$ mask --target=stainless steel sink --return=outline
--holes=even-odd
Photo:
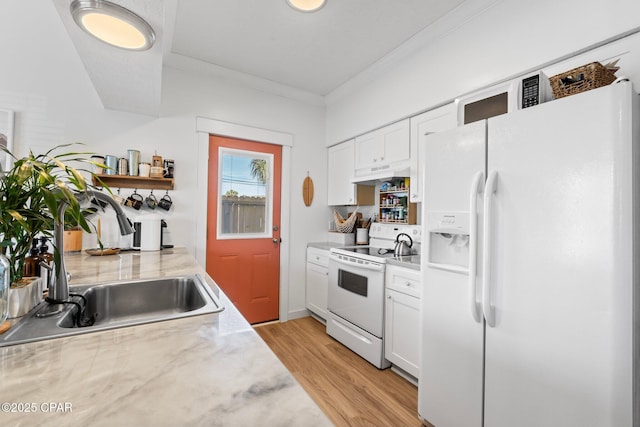
[[[75,296],[70,299],[84,307],[84,317],[96,319],[91,326],[78,327],[76,320],[78,309],[75,304],[67,304],[62,312],[48,317],[38,317],[47,310],[47,303],[42,303],[22,318],[8,331],[0,337],[0,347],[103,330],[218,312],[223,310],[217,298],[200,275],[170,277],[122,282],[114,282],[84,286],[75,286],[70,289],[71,293],[82,295],[82,297]]]

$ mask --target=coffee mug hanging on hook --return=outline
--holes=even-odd
[[[125,206],[131,207],[132,208],[136,210],[138,210],[142,207],[144,199],[141,195],[137,193],[137,190],[134,190],[133,194],[130,195],[125,201]]]
[[[157,199],[153,193],[153,190],[151,190],[151,192],[145,199],[145,203],[150,209],[154,209],[156,208],[158,204],[158,200]]]
[[[167,191],[165,195],[158,201],[158,207],[159,207],[167,211],[171,208],[172,204],[172,200]]]
[[[120,188],[118,188],[117,191],[116,195],[112,193],[112,197],[119,205],[123,205],[125,201],[125,198],[120,195]]]

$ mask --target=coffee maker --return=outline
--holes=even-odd
[[[165,244],[164,241],[164,231],[167,227],[167,224],[165,220],[163,219],[161,219],[161,249],[169,249],[174,247],[174,245],[172,244]]]
[[[156,214],[140,215],[133,223],[134,231],[132,249],[142,251],[157,251],[159,250],[173,247],[173,245],[165,245],[163,241],[164,229],[168,227],[166,221]]]

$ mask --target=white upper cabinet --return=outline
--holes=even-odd
[[[422,201],[422,191],[421,187],[422,173],[419,162],[421,147],[424,142],[425,135],[451,129],[457,127],[457,115],[455,103],[451,103],[411,118],[410,123],[411,168],[410,169],[410,202],[416,203]]]
[[[351,181],[354,171],[354,141],[353,139],[328,148],[328,165],[327,169],[328,173],[327,181],[328,185],[328,205],[332,206],[339,205],[351,205],[355,204],[356,198],[356,186]]]
[[[410,141],[409,118],[401,121],[357,137],[355,139],[355,176],[365,176],[394,167],[402,166],[403,162],[407,163],[407,168],[410,157]]]

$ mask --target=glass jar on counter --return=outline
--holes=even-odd
[[[8,303],[10,280],[10,264],[8,260],[4,255],[0,254],[0,325],[7,319],[8,315]]]

